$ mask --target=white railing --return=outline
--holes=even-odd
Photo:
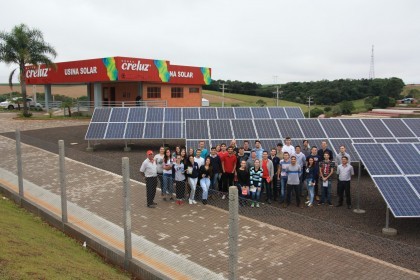
[[[157,101],[129,101],[121,102],[123,101],[107,102],[102,102],[101,107],[134,107],[138,106],[143,107],[167,107],[167,100],[159,100]],[[74,101],[72,107],[78,111],[82,111],[95,108],[94,101]],[[62,108],[63,101],[52,101],[48,103],[49,109],[53,109]],[[40,103],[43,109],[47,108],[44,100],[38,103]]]

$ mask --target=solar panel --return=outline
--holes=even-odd
[[[383,119],[383,121],[386,125],[391,131],[395,137],[414,137],[416,136],[412,133],[401,119]]]
[[[144,127],[144,123],[127,123],[125,135],[124,139],[140,139],[143,137]]]
[[[201,108],[200,109],[200,119],[217,119],[217,115],[216,108],[209,108],[203,107]]]
[[[182,108],[165,108],[165,116],[164,118],[165,122],[181,122]]]
[[[144,134],[143,138],[148,139],[162,139],[162,129],[163,123],[146,123]]]
[[[253,116],[254,119],[269,119],[270,117],[268,113],[268,111],[266,107],[252,107],[251,109]]]
[[[396,161],[403,173],[407,175],[412,174],[410,175],[420,174],[420,155],[414,147],[414,146],[410,144],[405,144],[399,143],[397,144],[385,144],[385,147],[392,156],[394,161]]]
[[[391,160],[390,160],[388,155],[384,148],[381,144],[354,144],[354,146],[365,166],[368,170],[371,175],[402,175],[398,168],[396,164]]]
[[[162,125],[164,126],[163,133],[164,131],[163,138],[166,139],[178,139],[182,138],[182,131],[184,126],[183,125],[181,122],[166,122]]]
[[[209,138],[209,134],[207,120],[186,120],[185,125],[185,132],[186,130],[185,138],[188,139],[195,139],[199,140],[203,139],[207,139]]]
[[[359,119],[340,119],[340,120],[346,129],[349,134],[352,138],[371,138],[371,136]]]
[[[253,120],[231,120],[233,131],[236,139],[245,139],[243,140],[252,139],[257,139],[257,135],[256,134],[254,125],[252,121]]]
[[[393,137],[393,136],[381,120],[382,119],[362,119],[361,121],[363,122],[373,137]]]
[[[200,119],[199,114],[199,108],[183,108],[183,121],[184,121],[188,119]]]
[[[199,147],[199,144],[200,140],[186,140],[186,145],[187,153],[189,148],[193,148],[194,150],[198,148],[196,147]],[[204,143],[205,148],[210,152],[211,145],[210,147],[209,142],[208,140],[207,140],[205,140]]]
[[[209,120],[210,136],[211,139],[225,139],[233,136],[232,133],[232,129],[229,120]]]
[[[304,138],[304,136],[297,122],[297,120],[293,119],[283,119],[279,120],[279,118],[276,122],[278,126],[280,134],[281,134],[282,138],[288,137],[295,138]]]
[[[108,122],[111,111],[112,108],[95,108],[91,121],[92,122]]]
[[[305,137],[308,138],[326,138],[326,136],[320,124],[317,119],[299,119],[298,121]]]
[[[304,116],[302,112],[301,108],[297,107],[285,107],[285,110],[288,117],[289,118],[297,119],[298,118],[304,118]]]
[[[414,119],[403,119],[403,120],[410,129],[415,133],[417,137],[420,137],[420,119],[416,118],[412,118]]]
[[[414,188],[417,192],[419,195],[420,193],[420,176],[409,176],[411,177],[406,177],[411,183]]]
[[[129,122],[145,122],[146,108],[144,107],[139,108],[135,107],[136,108],[130,108],[129,112],[128,121]]]
[[[373,179],[385,200],[392,212],[395,217],[420,217],[420,200],[415,192],[408,182],[404,177],[374,177]]]
[[[375,143],[375,140],[371,138],[363,138],[359,139],[355,138],[351,140],[353,140],[353,143]]]
[[[234,108],[236,119],[252,119],[252,115],[251,110],[249,107],[247,108],[236,107]]]
[[[352,140],[348,138],[344,139],[330,139],[332,145],[336,155],[337,154],[340,152],[340,146],[343,145],[346,147],[346,151],[350,156],[350,160],[353,161],[358,161],[360,160],[359,156],[356,152],[353,146]],[[339,164],[341,163],[336,163]]]
[[[109,123],[106,132],[105,139],[123,139],[126,125],[125,121],[124,123]]]
[[[320,122],[329,138],[348,138],[349,136],[341,123],[338,119],[319,119]]]
[[[397,140],[394,138],[376,138],[375,141],[376,139],[376,143],[397,143]]]
[[[420,140],[417,138],[398,138],[397,140],[401,143],[415,143],[420,142]]]
[[[162,122],[163,120],[163,115],[164,111],[163,109],[165,108],[155,108],[149,107],[147,111],[146,121],[149,122]]]
[[[217,108],[217,111],[218,119],[235,119],[234,111],[233,108]]]
[[[221,144],[224,143],[228,146],[230,145],[231,139],[221,139],[213,140],[213,138],[210,142],[210,143],[212,147],[216,147],[216,146]]]
[[[126,122],[128,113],[129,112],[129,108],[113,108],[111,114],[109,121],[110,122]]]
[[[270,156],[270,154],[272,148],[276,148],[277,144],[278,142],[279,144],[279,140],[273,139],[264,139],[266,140],[261,140],[261,145],[263,148],[263,149],[267,151]]]
[[[417,149],[420,153],[420,144],[414,144],[414,145]]]
[[[271,118],[275,119],[278,118],[287,118],[287,116],[284,108],[282,107],[268,107],[269,112],[271,116]]]
[[[254,121],[256,130],[257,130],[259,140],[260,139],[274,139],[272,138],[279,139],[280,135],[277,129],[277,127],[274,120],[270,119],[255,119]]]
[[[90,123],[88,130],[85,137],[86,140],[103,139],[107,127],[107,123]]]

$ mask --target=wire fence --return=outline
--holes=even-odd
[[[124,189],[123,162],[117,159],[111,160],[94,153],[88,153],[66,146],[65,151],[65,181],[68,222],[95,236],[119,252],[126,252],[128,229],[130,238],[130,256],[155,271],[163,278],[219,279],[223,278],[270,279],[285,272],[288,263],[296,263],[306,266],[301,258],[309,254],[314,256],[314,264],[321,275],[328,274],[328,266],[323,266],[316,253],[321,245],[301,238],[296,233],[372,256],[418,271],[419,247],[392,240],[337,223],[337,221],[317,219],[304,212],[297,212],[296,196],[292,196],[291,204],[287,209],[277,201],[267,202],[267,189],[263,190],[259,200],[253,199],[237,189],[235,197],[219,190],[218,183],[207,191],[199,185],[193,187],[186,181],[167,181],[160,174],[151,188],[156,189],[155,208],[147,207],[145,180],[140,174],[138,166],[132,164],[125,166],[129,173],[128,188]],[[63,182],[60,178],[58,144],[21,134],[21,141],[32,145],[22,145],[21,161],[25,185],[23,196],[33,198],[35,202],[60,216],[62,215],[61,190]],[[8,135],[13,140],[0,142],[4,155],[0,167],[12,174],[18,174],[15,137]],[[237,233],[232,229],[235,211],[239,218]],[[334,211],[326,205],[320,205],[319,211]],[[301,206],[306,200],[306,192],[301,197]],[[232,199],[237,207],[232,207]],[[280,239],[286,244],[279,244]]]

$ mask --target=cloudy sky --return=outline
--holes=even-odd
[[[265,84],[273,82],[275,75],[279,83],[346,78],[356,79],[369,77],[372,44],[375,49],[375,77],[400,77],[407,84],[420,82],[420,1],[414,0],[316,0],[263,0],[259,1],[237,0],[174,0],[132,1],[84,0],[60,1],[55,0],[31,1],[14,0],[2,5],[0,21],[0,31],[10,31],[13,26],[22,23],[43,30],[45,40],[54,46],[58,53],[55,62],[114,56],[122,56],[168,60],[173,64],[212,67],[212,79],[251,81]],[[0,62],[0,83],[5,83],[12,68]]]

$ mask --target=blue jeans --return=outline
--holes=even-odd
[[[257,187],[257,188],[256,192],[251,192],[252,196],[252,200],[258,202],[259,202],[260,198],[261,191],[261,187]]]
[[[210,187],[210,179],[208,178],[201,178],[200,182],[200,186],[201,186],[203,192],[202,193],[202,198],[203,200],[207,200],[208,196],[208,191]]]
[[[287,181],[287,176],[281,176],[280,180],[281,182],[280,199],[280,203],[283,203],[285,200],[286,189]]]
[[[162,192],[164,195],[167,194],[173,194],[173,181],[172,174],[163,174],[163,187]]]
[[[312,184],[312,180],[314,179],[309,178],[311,179],[306,179],[306,182],[309,195],[309,200],[311,204],[313,204],[314,196],[314,186]]]
[[[325,201],[326,198],[328,204],[332,204],[331,201],[331,180],[328,180],[328,187],[324,187],[323,185],[323,181],[321,178],[321,185],[320,187],[322,188],[321,201],[319,202],[324,203]]]
[[[262,185],[263,187],[266,191],[267,200],[269,200],[273,199],[273,192],[271,184],[273,183],[270,182],[269,184],[266,179],[263,178],[262,181]]]
[[[221,178],[222,173],[214,173],[211,181],[210,189],[212,190],[216,190],[218,187],[219,182]]]

